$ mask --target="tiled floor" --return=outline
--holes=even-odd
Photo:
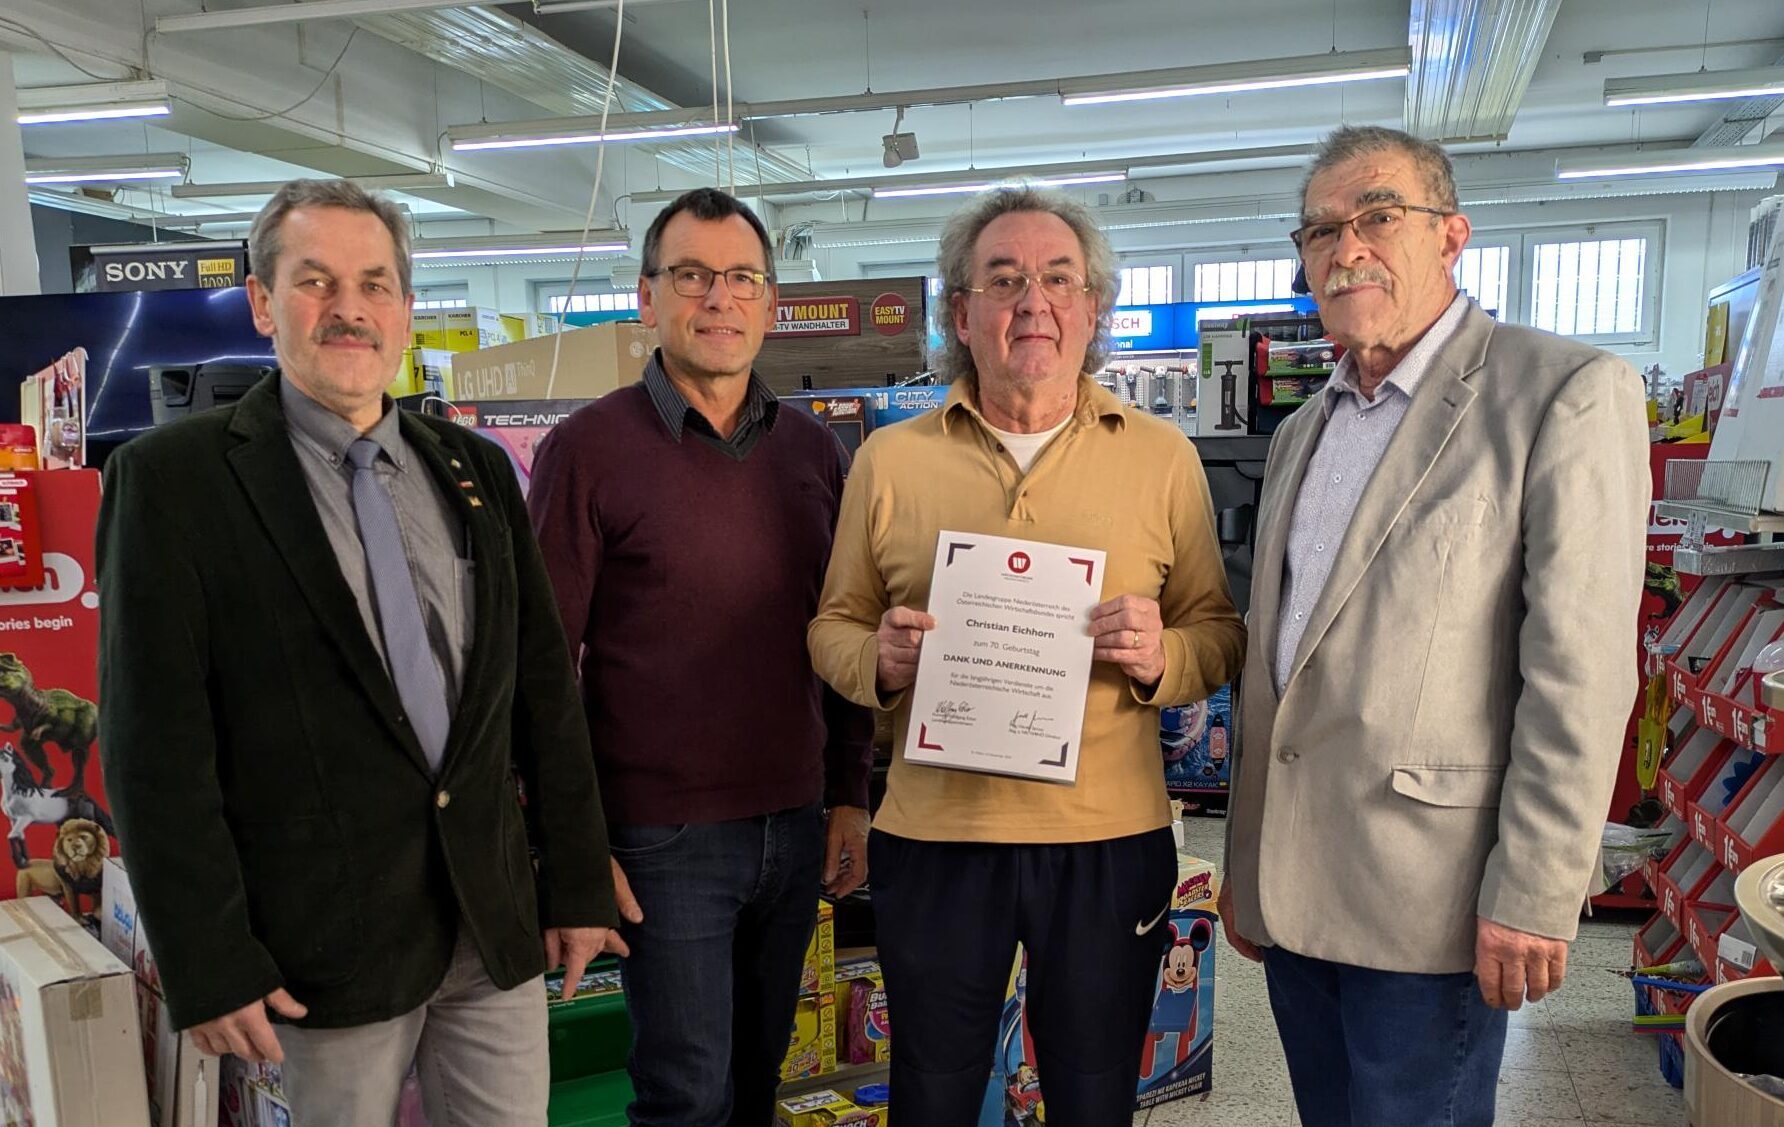
[[[1569,975],[1561,992],[1512,1015],[1499,1090],[1497,1127],[1563,1127],[1569,1123],[1602,1127],[1684,1127],[1683,1098],[1659,1076],[1653,1042],[1628,1031],[1634,996],[1627,982],[1610,971],[1626,968],[1632,933],[1640,920],[1583,921],[1579,939],[1570,952]],[[1133,1127],[1298,1127],[1282,1054],[1270,1015],[1261,968],[1235,954],[1220,937],[1216,965],[1217,984],[1213,1091],[1205,1097],[1180,1101],[1136,1114]],[[1220,863],[1225,829],[1222,819],[1187,818],[1187,839],[1192,852]]]

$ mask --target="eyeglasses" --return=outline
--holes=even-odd
[[[710,292],[717,278],[723,276],[732,296],[739,300],[753,300],[762,298],[770,277],[761,271],[734,269],[720,272],[700,265],[683,264],[656,269],[645,273],[646,278],[667,275],[675,293],[686,298],[703,298]]]
[[[1417,212],[1439,217],[1448,217],[1458,213],[1419,205],[1395,204],[1367,210],[1345,220],[1310,223],[1290,232],[1290,239],[1303,254],[1329,252],[1338,244],[1346,227],[1352,228],[1361,240],[1379,246],[1392,241],[1403,233],[1408,213]]]
[[[1014,304],[1023,298],[1032,282],[1038,285],[1044,298],[1055,307],[1069,306],[1090,288],[1079,275],[1064,271],[1046,271],[1034,276],[1016,272],[1004,272],[992,275],[983,285],[962,287],[967,292],[981,294],[996,304]]]

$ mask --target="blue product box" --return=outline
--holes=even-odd
[[[1151,1019],[1141,1053],[1134,1107],[1144,1108],[1212,1090],[1212,1071],[1218,882],[1213,865],[1179,849],[1177,887],[1168,916],[1158,926],[1168,927],[1173,941],[1161,963]],[[1042,1085],[1033,1042],[1025,1019],[1026,958],[1019,954],[1011,979],[994,1054],[993,1073],[981,1109],[978,1127],[1035,1127],[1046,1122]]]
[[[1160,738],[1167,790],[1174,793],[1226,792],[1230,786],[1233,733],[1232,691],[1230,686],[1222,686],[1205,701],[1180,707],[1162,709],[1160,715]]]

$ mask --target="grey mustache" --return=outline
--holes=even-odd
[[[349,324],[337,323],[320,328],[314,335],[315,343],[322,344],[343,338],[349,338],[380,347],[382,342],[380,335],[373,330]]]
[[[1323,288],[1324,295],[1330,296],[1342,289],[1364,284],[1372,284],[1387,287],[1391,282],[1385,271],[1374,268],[1357,267],[1359,268],[1336,268],[1329,275]]]

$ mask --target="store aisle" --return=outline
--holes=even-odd
[[[1571,951],[1569,978],[1559,995],[1512,1015],[1500,1087],[1497,1127],[1552,1127],[1585,1123],[1601,1127],[1684,1127],[1683,1097],[1660,1078],[1653,1044],[1628,1032],[1634,997],[1628,982],[1608,971],[1626,968],[1636,919],[1586,920]],[[1269,1012],[1262,969],[1231,952],[1223,937],[1218,939],[1214,1087],[1208,1097],[1180,1101],[1136,1114],[1133,1127],[1298,1127],[1284,1063]],[[1184,821],[1190,850],[1223,866],[1224,820],[1192,817]]]

